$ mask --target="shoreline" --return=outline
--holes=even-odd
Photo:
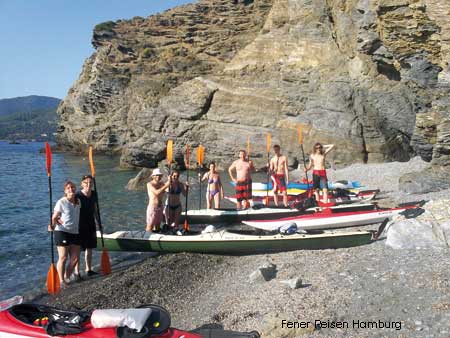
[[[43,296],[40,301],[63,308],[93,309],[98,308],[130,308],[144,304],[153,303],[166,307],[171,315],[173,326],[183,329],[193,329],[204,324],[217,323],[230,330],[246,331],[257,330],[265,337],[272,338],[287,337],[309,337],[317,335],[321,337],[353,337],[394,336],[423,337],[427,335],[438,337],[450,336],[450,262],[447,249],[420,249],[396,250],[386,247],[384,239],[368,245],[336,250],[297,251],[247,256],[228,256],[193,254],[165,254],[146,259],[134,265],[119,270],[108,276],[72,284],[57,297]],[[363,165],[356,165],[330,172],[330,179],[337,180],[344,177],[359,180],[370,188],[377,187],[383,191],[381,202],[389,203],[421,199],[425,197],[429,200],[439,199],[441,195],[449,195],[449,191],[417,195],[407,195],[398,191],[398,177],[404,173],[418,171],[427,165],[416,159],[409,163],[394,163],[371,165],[369,170]],[[328,327],[289,328],[282,325],[283,320],[294,322],[312,322],[316,321],[350,323],[356,320],[363,322],[401,322],[401,328],[347,327]],[[275,278],[265,282],[251,281],[250,274],[266,263],[274,264],[277,270]],[[294,278],[301,278],[302,286],[297,289],[290,289],[284,282]],[[376,229],[378,225],[360,227],[366,229]]]

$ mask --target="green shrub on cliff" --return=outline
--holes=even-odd
[[[144,48],[144,50],[142,52],[142,57],[147,58],[151,57],[153,54],[153,52],[151,48]]]
[[[94,29],[96,31],[109,31],[113,30],[113,29],[116,25],[116,23],[112,21],[107,21],[96,25]]]

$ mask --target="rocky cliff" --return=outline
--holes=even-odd
[[[122,153],[121,164],[146,167],[154,166],[165,157],[165,141],[174,138],[179,160],[186,142],[194,147],[201,143],[206,147],[206,158],[229,162],[239,148],[245,148],[249,137],[253,159],[263,162],[267,132],[272,132],[272,143],[280,143],[284,151],[293,158],[299,155],[297,127],[303,127],[305,150],[317,141],[337,144],[334,160],[339,163],[407,160],[415,153],[436,165],[450,166],[450,20],[450,3],[446,0],[203,0],[196,3],[179,7],[150,17],[106,23],[96,26],[92,42],[97,51],[85,62],[80,76],[59,108],[60,122],[59,144],[72,149],[85,149],[88,143],[101,151]]]

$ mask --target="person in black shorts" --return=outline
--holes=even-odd
[[[76,195],[76,187],[74,183],[67,180],[64,184],[64,197],[58,200],[55,206],[51,222],[48,226],[48,231],[54,231],[55,245],[56,243],[58,254],[57,270],[59,277],[61,286],[63,287],[69,283],[73,271],[79,260],[80,250],[80,242],[78,233],[79,229],[80,202]]]
[[[91,175],[86,175],[82,177],[81,186],[81,191],[78,191],[76,195],[81,203],[79,226],[79,234],[81,250],[85,252],[85,271],[87,276],[93,276],[98,273],[92,270],[92,249],[96,248],[97,244],[96,231],[96,224],[98,224],[97,201],[97,195],[92,191],[93,183],[93,179]],[[75,270],[79,275],[80,264],[77,264]]]

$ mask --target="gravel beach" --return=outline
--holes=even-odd
[[[46,296],[38,298],[39,302],[55,305],[66,309],[127,308],[152,303],[166,307],[171,314],[173,326],[185,329],[192,329],[206,323],[219,323],[226,329],[244,331],[257,330],[266,337],[450,337],[450,262],[448,248],[395,250],[385,245],[385,240],[380,240],[369,245],[346,249],[311,251],[298,251],[265,255],[239,256],[225,256],[182,254],[169,254],[148,258],[133,266],[116,270],[109,276],[95,278],[71,285],[55,298]],[[329,170],[329,178],[333,180],[345,179],[358,180],[368,187],[381,189],[379,204],[392,206],[397,203],[423,199],[436,201],[450,196],[449,190],[421,195],[405,195],[398,189],[398,180],[401,175],[422,170],[429,165],[416,157],[407,163],[357,164],[338,170]],[[249,278],[260,266],[271,263],[276,267],[276,272],[272,279],[265,281]],[[302,286],[298,288],[290,288],[285,281],[301,278]],[[376,229],[377,226],[367,226],[362,229]]]

